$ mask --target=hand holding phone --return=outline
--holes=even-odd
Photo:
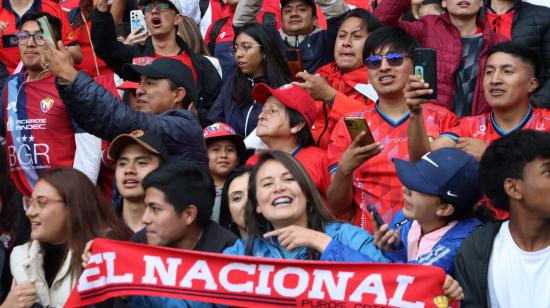
[[[380,227],[385,224],[385,223],[375,206],[371,204],[370,203],[367,207],[368,211],[373,214],[374,220],[378,226],[379,227]]]
[[[38,17],[37,21],[42,33],[44,36],[45,40],[52,44],[56,49],[60,49],[57,45],[57,41],[55,37],[53,29],[48,20],[46,16]]]
[[[291,78],[294,81],[303,82],[305,81],[295,75],[299,74],[298,73],[303,71],[303,64],[301,58],[301,53],[299,49],[297,48],[288,48],[287,51],[288,65],[289,71]]]
[[[344,118],[344,121],[351,138],[354,140],[358,137],[360,133],[364,132],[367,134],[362,139],[359,144],[362,147],[374,143],[375,141],[370,130],[366,121],[363,117],[355,117],[349,116]]]
[[[437,69],[436,54],[436,50],[432,48],[414,48],[412,57],[413,65],[413,74],[417,77],[422,79],[429,84],[429,87],[434,91],[429,95],[423,96],[424,99],[432,100],[437,97]]]

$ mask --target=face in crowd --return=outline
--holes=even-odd
[[[120,153],[116,162],[115,175],[115,181],[117,189],[123,198],[134,201],[139,201],[143,200],[145,193],[141,184],[144,177],[154,170],[158,168],[160,164],[160,160],[159,156],[152,153],[137,143],[128,144]]]
[[[403,212],[404,216],[412,220],[417,220],[420,225],[429,224],[441,221],[442,217],[452,214],[454,208],[449,204],[443,203],[440,197],[427,194],[412,190],[404,186],[402,189],[404,199]]]
[[[263,139],[267,139],[288,138],[292,136],[293,132],[291,128],[286,106],[279,101],[274,96],[270,96],[266,101],[259,116],[256,131],[257,136]]]
[[[171,109],[181,108],[183,100],[186,94],[185,88],[181,87],[176,88],[169,79],[157,79],[141,75],[140,84],[136,91],[137,102],[136,106],[136,110],[146,113],[160,114]]]
[[[293,0],[286,5],[282,8],[281,13],[282,29],[285,34],[290,36],[303,35],[307,35],[311,33],[314,29],[315,25],[317,21],[317,18],[313,16],[313,11],[312,7],[305,2],[301,0]]]
[[[40,52],[46,48],[46,41],[38,24],[36,21],[28,21],[23,24],[17,37],[21,60],[26,68],[31,71],[39,71],[43,70],[41,62],[41,56]]]
[[[43,179],[37,182],[33,191],[31,198],[26,200],[27,206],[26,215],[30,222],[31,228],[31,239],[44,243],[48,243],[54,245],[59,245],[67,242],[67,223],[69,219],[69,211],[63,199],[55,187]]]
[[[176,32],[177,26],[181,21],[181,16],[169,2],[165,1],[150,1],[143,3],[142,8],[146,25],[149,32],[153,37],[160,37],[172,34],[172,32]]]
[[[209,165],[209,169],[212,176],[214,180],[219,179],[226,179],[229,173],[237,167],[239,160],[237,152],[237,147],[235,143],[230,139],[224,138],[219,138],[208,142],[207,149]]]
[[[372,84],[375,90],[381,98],[386,97],[398,97],[403,96],[403,90],[412,71],[413,65],[412,61],[408,55],[401,51],[394,51],[389,45],[376,50],[375,54],[367,57],[366,63],[368,67],[368,72],[369,80]]]
[[[484,92],[485,97],[489,105],[494,109],[513,109],[519,105],[524,104],[528,99],[529,95],[537,89],[538,85],[538,81],[535,77],[535,73],[532,67],[520,58],[510,54],[502,52],[496,52],[489,57],[487,61],[485,73],[483,78]]]
[[[230,214],[233,220],[240,230],[244,230],[246,228],[245,224],[244,215],[244,211],[245,207],[248,197],[248,183],[250,175],[250,172],[246,172],[246,173],[234,178],[231,182],[228,187],[228,202]]]
[[[255,78],[264,75],[264,62],[265,56],[260,43],[246,33],[241,32],[235,40],[232,52],[233,53],[238,67],[241,72],[246,75]]]
[[[296,179],[292,174],[281,162],[274,160],[269,160],[262,165],[257,173],[255,185],[256,185],[256,199],[257,203],[256,212],[264,216],[276,229],[292,225],[307,227],[308,221],[306,210],[307,204],[307,198]]]
[[[341,25],[337,33],[334,54],[335,61],[337,66],[340,70],[345,72],[354,70],[364,65],[363,62],[363,47],[368,36],[368,30],[365,23],[358,17],[349,17]]]
[[[446,8],[448,12],[452,17],[463,18],[470,18],[478,14],[483,5],[483,0],[443,0],[442,3],[443,8]]]

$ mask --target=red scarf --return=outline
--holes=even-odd
[[[353,99],[367,104],[367,98],[354,88],[357,84],[368,84],[368,68],[364,66],[352,71],[344,73],[338,68],[335,62],[333,62],[321,67],[317,71],[318,74],[325,79],[330,86],[339,92]]]
[[[307,261],[231,256],[100,239],[95,239],[92,246],[92,257],[75,286],[65,307],[80,307],[100,302],[112,297],[132,295],[168,297],[236,306],[257,307],[392,307],[402,307],[415,305],[423,307],[447,307],[447,298],[441,295],[445,273],[441,268],[423,265],[351,263]]]

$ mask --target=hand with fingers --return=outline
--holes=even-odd
[[[447,274],[444,282],[443,289],[444,295],[451,299],[451,300],[455,300],[459,301],[463,299],[464,299],[464,294],[462,289],[458,282],[449,275]]]
[[[383,150],[383,146],[377,142],[364,146],[360,146],[360,144],[365,137],[366,139],[366,132],[361,132],[352,142],[344,152],[342,155],[338,164],[338,169],[342,174],[347,175],[351,174],[354,170],[365,162],[372,157],[378,154]]]
[[[92,256],[91,249],[93,242],[93,240],[91,240],[86,243],[86,244],[83,252],[81,256],[82,262],[81,264],[84,269],[88,264],[91,257]]]
[[[124,44],[128,45],[132,45],[139,44],[143,45],[148,35],[147,31],[143,28],[137,28],[129,34],[128,35],[124,41]]]
[[[3,33],[7,27],[8,27],[9,23],[2,21],[0,21],[0,34],[4,34]]]
[[[0,307],[1,308],[5,307],[8,308],[16,307],[17,308],[27,308],[32,306],[38,300],[36,287],[34,285],[34,280],[32,280],[17,284],[13,278],[11,289],[6,298]]]
[[[331,237],[321,232],[298,226],[293,225],[275,230],[264,234],[264,238],[276,236],[280,245],[289,251],[302,247],[305,247],[316,250],[323,253],[326,248],[332,239]]]
[[[299,82],[298,85],[306,90],[315,100],[330,101],[336,96],[337,91],[330,86],[323,78],[316,74],[316,75],[309,74],[307,71],[299,72],[296,76],[305,82]]]
[[[382,250],[387,251],[395,251],[400,244],[399,230],[390,230],[388,224],[384,224],[377,229],[375,228],[374,240],[374,244]]]
[[[456,143],[456,147],[472,155],[478,162],[482,159],[481,158],[488,146],[488,145],[481,140],[474,138],[459,138]]]
[[[70,53],[60,40],[57,43],[58,48],[57,48],[49,42],[47,42],[46,46],[40,50],[41,53],[42,65],[64,82],[70,83],[74,81],[78,72],[74,67],[73,59]]]
[[[105,12],[109,11],[109,7],[108,0],[97,0],[96,4],[96,8],[101,12]]]
[[[420,78],[411,74],[408,78],[408,81],[403,91],[405,99],[411,113],[419,114],[422,110],[422,104],[430,101],[422,97],[429,95],[433,93],[433,90],[429,88],[430,85]]]

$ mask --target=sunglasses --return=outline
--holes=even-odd
[[[151,11],[156,7],[158,11],[165,11],[169,9],[170,8],[170,4],[167,2],[150,2],[142,5],[142,7],[141,7],[143,12],[149,12]]]
[[[365,63],[369,69],[378,69],[381,67],[382,61],[385,58],[390,66],[400,66],[403,62],[403,61],[406,56],[405,54],[396,52],[392,52],[394,53],[388,53],[388,54],[384,56],[378,55],[373,55],[366,58]]]

